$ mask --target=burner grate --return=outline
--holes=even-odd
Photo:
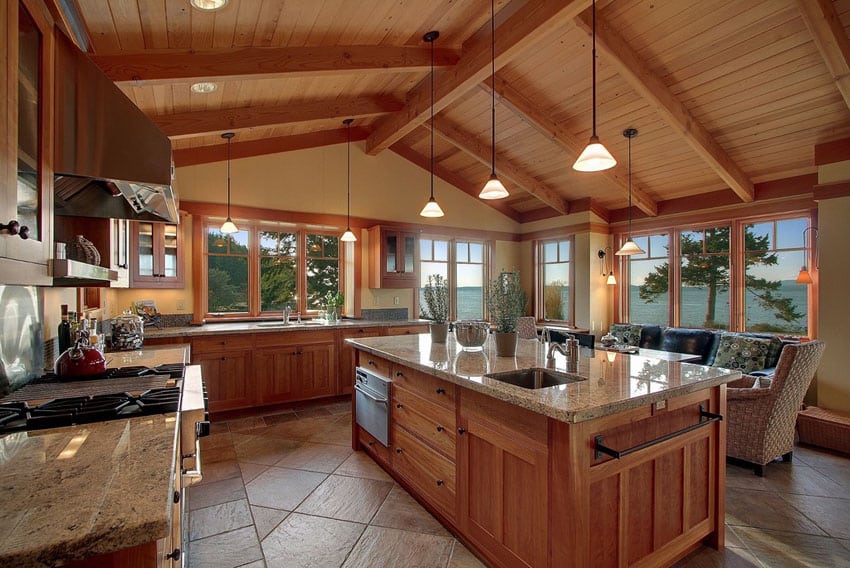
[[[179,407],[180,390],[176,387],[152,389],[141,394],[137,399],[137,403],[143,414],[151,414],[171,412],[176,412]]]

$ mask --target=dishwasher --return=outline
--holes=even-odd
[[[354,387],[355,393],[356,424],[367,431],[385,446],[389,446],[389,400],[392,381],[388,379],[375,374],[365,368],[357,367]]]

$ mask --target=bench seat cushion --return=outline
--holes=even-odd
[[[734,333],[724,333],[721,337],[713,365],[717,367],[739,370],[744,373],[749,373],[763,369],[771,348],[771,339],[748,336]]]

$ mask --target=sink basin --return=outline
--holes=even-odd
[[[487,374],[483,375],[491,379],[528,389],[537,389],[553,387],[578,382],[585,379],[549,369],[541,368],[531,368],[526,369]]]
[[[267,321],[265,322],[261,322],[254,324],[258,327],[298,327],[317,326],[321,326],[325,324],[322,322],[314,322],[310,321],[298,323],[295,322],[285,323],[281,321]]]

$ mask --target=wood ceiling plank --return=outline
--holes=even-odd
[[[804,20],[812,35],[814,41],[832,77],[846,104],[850,109],[850,40],[835,10],[832,0],[798,0],[797,3]]]
[[[162,23],[167,21],[165,5],[162,0],[139,0],[138,5],[140,22],[142,29],[142,35],[144,39],[144,45],[146,49],[164,49],[168,48],[168,36],[166,28]]]
[[[744,202],[751,202],[754,197],[753,183],[711,135],[670,91],[667,87],[632,50],[622,37],[602,18],[597,17],[597,44],[623,78],[656,109],[665,121],[681,133],[685,140],[717,173]],[[591,33],[591,24],[589,15],[583,14],[576,18],[576,23],[587,32]]]
[[[146,51],[147,52],[92,56],[93,61],[115,82],[133,81],[138,84],[146,84],[263,78],[327,75],[408,72],[430,68],[430,50],[420,47],[333,46],[302,48],[274,48],[252,47],[230,49]],[[458,61],[458,53],[452,49],[435,49],[435,66],[452,66]]]
[[[585,141],[575,136],[560,124],[552,120],[534,104],[502,78],[497,75],[496,80],[496,93],[501,103],[525,119],[529,125],[546,138],[550,140],[566,151],[571,159],[578,156],[583,150],[586,145]],[[632,197],[634,205],[652,217],[657,215],[657,207],[655,201],[638,185],[632,181]],[[600,173],[628,195],[628,175],[620,165]],[[492,83],[489,78],[481,87],[489,93]]]
[[[314,100],[305,103],[271,107],[263,106],[253,106],[229,109],[220,109],[156,115],[151,117],[166,135],[173,138],[202,135],[229,130],[238,131],[257,127],[278,125],[348,117],[356,118],[394,112],[401,108],[401,104],[394,99],[375,99],[356,98],[352,99]]]
[[[543,39],[576,16],[590,4],[590,0],[568,0],[560,2],[548,2],[544,0],[530,0],[497,27],[495,70],[500,69],[523,51]],[[461,58],[456,65],[435,75],[435,88],[434,113],[438,112],[474,88],[491,74],[491,41],[477,41],[464,48]],[[382,120],[367,141],[367,153],[374,155],[387,148],[425,121],[431,108],[429,78],[425,77],[409,94],[405,109]]]

